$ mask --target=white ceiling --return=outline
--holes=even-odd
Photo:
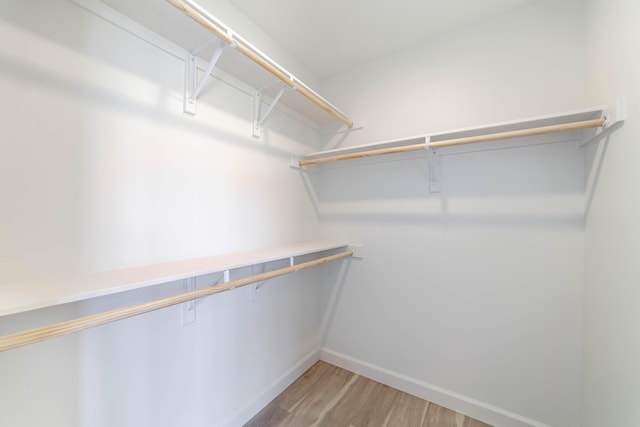
[[[237,8],[320,77],[348,69],[377,57],[382,56],[409,44],[424,40],[439,33],[496,15],[535,0],[239,0],[228,0]]]

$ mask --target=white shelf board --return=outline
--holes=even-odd
[[[605,107],[593,107],[583,109],[515,120],[479,126],[434,133],[422,136],[416,136],[393,140],[335,149],[307,154],[300,160],[308,160],[336,155],[354,153],[371,150],[399,147],[417,144],[425,143],[427,137],[433,142],[465,137],[482,135],[562,124],[593,119],[601,117]]]
[[[101,0],[104,4],[118,13],[132,20],[165,39],[185,49],[185,59],[187,53],[199,47],[216,36],[207,30],[164,0]],[[256,89],[271,85],[279,80],[268,72],[241,54],[232,49],[226,48],[215,67]],[[337,122],[334,117],[295,91],[291,90],[285,92],[279,103],[321,125]],[[206,49],[199,57],[208,63],[214,49]],[[272,98],[277,91],[277,87],[263,91],[268,96]],[[83,0],[73,0],[80,4],[87,3]],[[215,84],[212,80],[209,84]]]
[[[302,243],[252,251],[169,262],[81,275],[70,277],[5,282],[0,285],[0,316],[4,316],[47,307],[143,288],[201,275],[310,254],[347,247],[348,242],[328,241],[313,241]]]

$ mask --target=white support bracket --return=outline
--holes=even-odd
[[[290,161],[289,166],[292,169],[306,170],[304,168],[300,166],[300,162],[302,159],[302,157],[294,154],[292,153],[290,157]]]
[[[254,283],[251,288],[251,292],[250,297],[251,301],[255,301],[259,296],[259,292],[262,287],[267,281],[260,281]],[[260,268],[258,264],[253,264],[251,270],[251,275],[254,276],[260,274],[264,272],[264,263]]]
[[[365,257],[365,253],[364,246],[361,244],[352,244],[348,245],[348,250],[351,250],[353,253],[352,257],[356,259],[362,259]]]
[[[626,120],[627,111],[626,98],[624,97],[616,97],[615,107],[609,107],[604,110],[604,115],[605,121],[602,126],[601,130],[596,131],[595,135],[583,140],[580,144],[581,148],[602,137],[611,130],[616,128],[618,125]]]
[[[251,295],[250,297],[251,301],[255,301],[259,296],[259,292],[260,290],[269,279],[257,282],[252,285],[251,290]],[[252,264],[251,275],[253,276],[261,274],[265,272],[265,264]],[[295,260],[293,255],[288,258],[288,263],[289,267],[293,267],[295,264]]]
[[[626,97],[622,96],[616,98],[615,112],[610,112],[607,114],[609,117],[606,124],[606,127],[609,127],[617,123],[625,121],[627,114],[627,106]]]
[[[430,148],[430,138],[428,135],[425,139],[425,149],[427,153],[429,165],[430,185],[430,192],[435,193],[440,192],[440,156],[438,150]]]
[[[287,88],[295,90],[296,86],[290,87],[285,82],[277,82],[280,88],[276,95],[275,95],[267,109],[261,117],[262,101],[263,92],[267,87],[256,89],[253,107],[253,119],[252,136],[255,138],[261,138],[261,133],[262,125],[271,113],[280,99],[283,95]]]
[[[186,60],[185,86],[184,101],[184,112],[195,115],[197,113],[197,97],[201,92],[212,73],[225,48],[229,46],[233,48],[237,45],[236,40],[228,46],[224,41],[214,38],[190,52]],[[198,54],[213,44],[217,44],[214,52],[204,73],[199,81],[197,77],[197,63]]]
[[[251,271],[252,271],[251,275],[254,276],[264,273],[265,269],[265,268],[264,264],[253,264],[252,267]],[[254,287],[256,290],[262,287],[266,281],[260,281],[254,283]]]
[[[196,318],[196,300],[190,300],[182,303],[182,324],[185,325],[195,322]],[[196,277],[190,277],[185,279],[183,285],[183,289],[184,293],[190,292],[196,290]]]

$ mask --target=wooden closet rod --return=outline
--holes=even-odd
[[[273,61],[249,43],[233,33],[221,23],[198,5],[190,0],[166,0],[177,8],[228,44],[235,44],[235,50],[247,57],[295,90],[334,117],[349,127],[353,127],[353,122],[341,112],[318,94],[296,78],[284,70]]]
[[[438,148],[467,144],[505,139],[538,135],[589,128],[600,127],[604,125],[606,118],[599,118],[590,120],[554,125],[533,128],[480,135],[432,142],[380,149],[323,157],[313,159],[303,160],[299,162],[299,166],[304,166],[335,161],[397,153],[423,150],[427,148],[433,149]]]
[[[169,297],[149,302],[121,308],[84,317],[0,337],[0,352],[9,350],[68,334],[134,316],[204,297],[232,289],[263,281],[311,267],[354,255],[352,251],[348,250],[343,252],[311,261],[248,277]]]

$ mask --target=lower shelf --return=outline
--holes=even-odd
[[[0,284],[0,316],[4,316],[28,311],[142,288],[210,273],[233,269],[304,255],[342,248],[348,246],[347,242],[327,241],[313,241],[302,243],[239,253],[183,260],[68,277],[61,277],[42,280],[27,280]]]

